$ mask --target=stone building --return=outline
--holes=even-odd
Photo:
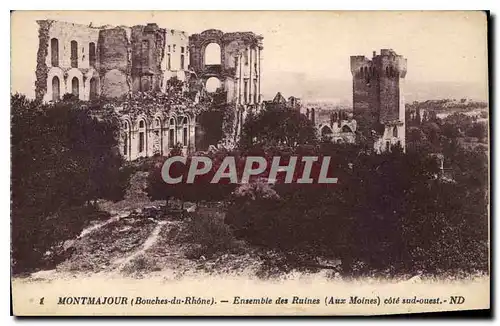
[[[37,67],[36,96],[47,102],[60,99],[65,93],[72,93],[82,100],[88,100],[98,96],[113,97],[120,97],[130,92],[165,91],[166,81],[174,76],[185,82],[189,63],[188,37],[185,32],[160,28],[155,24],[139,25],[131,27],[121,26],[114,27],[110,26],[96,27],[49,20],[38,21],[39,27],[39,43]]]
[[[313,108],[307,108],[305,112],[307,118],[312,121],[316,128],[320,139],[337,143],[356,143],[357,122],[353,118],[352,113],[344,110],[326,110],[319,108],[311,107]]]
[[[375,150],[381,152],[389,150],[398,143],[405,149],[405,105],[403,93],[403,85],[407,70],[407,59],[390,49],[382,49],[379,55],[374,50],[372,60],[362,56],[351,56],[350,60],[351,72],[353,76],[353,112],[354,118],[357,122],[361,137],[372,142]]]
[[[260,110],[262,100],[261,91],[261,65],[263,48],[262,43],[263,37],[250,32],[225,33],[219,30],[211,29],[198,34],[193,34],[189,38],[191,60],[190,67],[206,87],[208,92],[221,91],[226,98],[226,102],[234,108],[236,114],[235,129],[235,138],[239,135],[248,110]]]
[[[37,60],[36,81],[36,97],[47,102],[60,99],[64,93],[72,93],[83,101],[99,96],[101,88],[97,54],[98,50],[99,29],[87,26],[55,21],[38,21],[39,27],[39,44]]]
[[[356,141],[357,122],[353,118],[352,113],[341,110],[337,111],[328,111],[329,115],[327,119],[321,117],[325,115],[318,114],[316,109],[314,121],[321,139],[337,143],[355,143]],[[311,111],[307,110],[307,115],[312,114],[314,107]]]
[[[59,100],[66,94],[72,94],[83,101],[104,98],[122,99],[125,105],[117,104],[115,110],[122,118],[121,152],[128,160],[155,155],[166,155],[176,145],[181,145],[184,153],[197,150],[198,138],[203,138],[203,133],[199,127],[197,115],[201,110],[199,102],[207,102],[202,97],[219,90],[225,91],[226,101],[236,113],[232,122],[234,137],[239,134],[246,110],[259,107],[261,100],[260,91],[262,38],[250,32],[238,33],[228,33],[212,30],[190,36],[183,31],[161,28],[156,24],[129,26],[107,26],[97,27],[50,20],[39,20],[39,43],[36,74],[36,97],[46,102]],[[182,82],[182,89],[173,91],[169,82],[173,77]],[[185,98],[184,93],[196,93],[193,98]],[[216,53],[207,59],[206,53],[210,50]],[[216,87],[211,86],[215,78]],[[160,95],[168,93],[170,97]]]

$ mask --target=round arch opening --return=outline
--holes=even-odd
[[[216,91],[217,89],[221,87],[221,81],[216,77],[209,77],[211,78],[207,79],[205,86],[207,92],[212,93]]]
[[[206,46],[204,53],[204,59],[205,65],[220,65],[221,63],[221,49],[218,43],[211,43]]]

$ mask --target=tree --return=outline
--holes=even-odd
[[[284,106],[277,106],[264,109],[256,115],[249,114],[244,124],[240,142],[241,148],[246,148],[258,145],[285,145],[294,147],[301,144],[313,144],[317,142],[317,136],[315,127],[309,119],[298,111]]]
[[[88,213],[75,212],[75,208],[91,207],[87,204],[99,198],[118,200],[123,196],[129,176],[122,168],[122,159],[117,150],[117,125],[109,121],[102,121],[89,115],[89,111],[82,109],[77,100],[69,98],[55,104],[45,105],[36,101],[30,101],[24,96],[15,94],[11,98],[12,158],[12,241],[13,257],[21,269],[36,266],[44,252],[54,244],[79,232],[88,218]]]
[[[236,162],[240,167],[242,162],[237,153],[221,150],[217,152],[206,154],[196,154],[196,156],[205,155],[211,159],[212,163],[212,169],[205,174],[196,176],[193,183],[187,183],[186,181],[193,156],[187,156],[185,164],[181,162],[174,162],[170,167],[170,175],[174,177],[182,176],[182,181],[176,184],[167,184],[162,177],[162,172],[163,162],[155,167],[149,174],[147,190],[148,196],[153,200],[166,200],[173,198],[183,201],[199,202],[204,201],[219,201],[224,199],[234,190],[235,185],[230,183],[228,179],[222,179],[217,183],[211,183],[213,176],[226,156],[234,156]],[[174,149],[169,155],[167,159],[176,156],[181,156],[180,152]]]

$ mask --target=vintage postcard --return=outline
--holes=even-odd
[[[12,11],[11,20],[11,283],[14,316],[145,316],[268,316],[380,315],[490,309],[490,149],[488,67],[488,13],[480,11],[153,11]]]

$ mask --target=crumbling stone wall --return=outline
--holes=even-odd
[[[47,82],[48,68],[46,61],[47,56],[48,58],[48,50],[50,39],[49,30],[52,23],[51,21],[38,21],[39,27],[39,44],[37,54],[36,78],[35,85],[35,95],[37,100],[42,100],[47,91],[48,86]]]
[[[122,96],[130,91],[131,51],[131,45],[125,28],[120,27],[101,30],[99,34],[98,46],[99,58],[99,68],[100,76],[102,76],[101,83],[102,86],[101,95],[105,97],[118,97]]]
[[[160,91],[162,80],[162,73],[161,64],[163,60],[165,43],[165,29],[161,29],[155,24],[149,24],[146,26],[133,26],[131,32],[132,56],[132,92],[145,91]]]
[[[241,129],[248,111],[256,111],[260,109],[262,104],[260,91],[261,79],[261,65],[262,37],[251,32],[243,32],[225,33],[219,30],[211,29],[198,34],[191,35],[189,40],[190,46],[190,66],[205,85],[209,78],[215,77],[221,82],[222,90],[226,95],[226,110],[233,111],[224,115],[232,121],[223,121],[223,127],[225,135],[223,141],[229,143],[236,141],[241,133]],[[207,46],[214,42],[220,46],[220,64],[205,64],[205,53]]]

